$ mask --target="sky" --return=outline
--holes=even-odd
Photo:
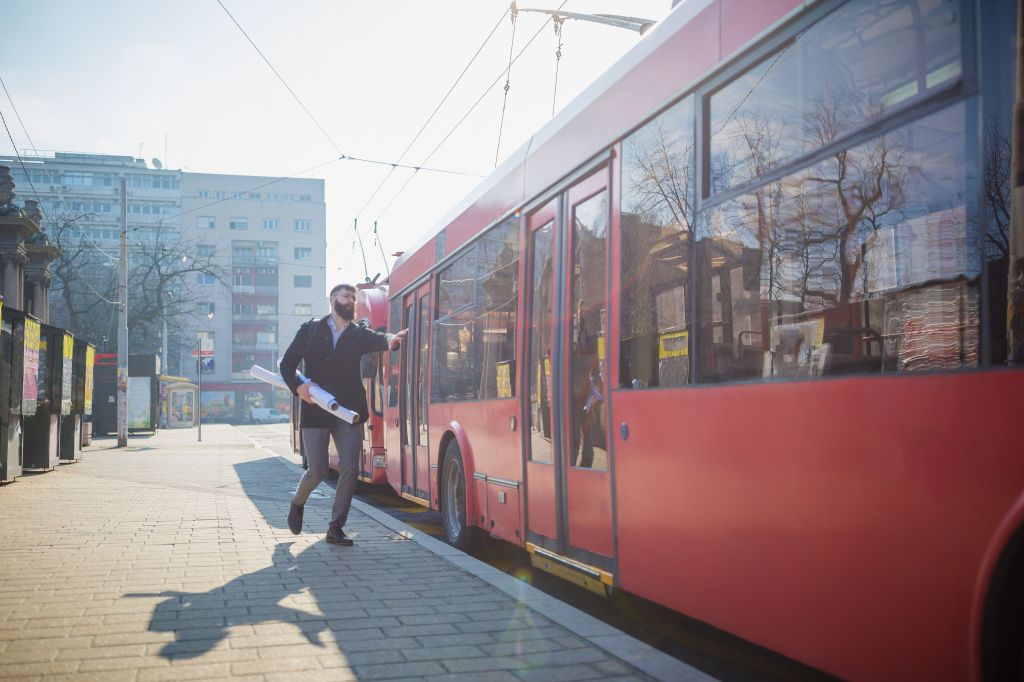
[[[549,23],[512,67],[503,123],[504,78],[512,44],[516,55],[545,23],[545,15],[520,11],[514,31],[503,0],[291,0],[221,0],[322,128],[321,132],[216,0],[139,1],[5,0],[4,50],[0,51],[0,73],[38,151],[72,151],[159,158],[167,169],[246,175],[320,177],[326,180],[327,282],[364,279],[364,271],[352,227],[357,217],[371,276],[384,270],[384,256],[417,243],[488,173],[550,119],[554,102],[556,113],[642,39],[637,32],[591,23],[566,21],[555,91],[556,35]],[[402,190],[413,171],[398,169],[373,197],[391,167],[341,160],[309,173],[299,172],[345,155],[396,163],[492,30],[493,34],[441,108],[401,162],[420,166],[448,133],[455,130],[425,165],[472,175],[421,172]],[[659,21],[671,10],[671,0],[567,0],[564,11],[631,15]],[[31,148],[1,92],[0,103],[19,151]],[[519,8],[556,9],[563,0],[526,0]],[[498,82],[456,129],[456,124],[497,78]],[[5,134],[0,135],[0,154],[14,151]],[[379,245],[371,230],[377,220]]]

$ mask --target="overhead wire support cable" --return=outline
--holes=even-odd
[[[427,156],[422,163],[424,166],[447,141],[479,105],[495,85],[499,83],[504,74],[504,71],[490,84],[464,114]],[[527,43],[518,53],[513,60],[513,64],[517,61],[537,38],[551,20],[550,16],[533,35]],[[399,197],[415,176],[415,172],[392,198],[381,212],[377,216],[378,221],[390,207]],[[569,0],[562,0],[559,10],[567,4]]]
[[[518,13],[514,0],[511,4],[511,19],[512,27],[510,45],[508,66],[506,70],[506,80],[504,86],[504,96],[497,141],[494,166],[496,167],[499,159],[501,140],[505,115],[507,108],[507,101],[510,88],[510,75],[513,62],[513,58],[516,28],[516,21]]]
[[[408,144],[392,167],[356,213],[356,218],[362,217],[362,215],[393,175],[398,168],[411,168],[417,171],[423,167],[422,163],[420,167],[405,166],[401,164],[407,154],[418,140],[457,86],[493,36],[511,10],[511,5],[503,13],[452,84]],[[328,259],[334,254],[345,239],[340,237],[328,255]],[[476,177],[483,177],[475,174],[461,173],[465,175],[476,175]],[[385,257],[385,267],[389,270]]]
[[[244,29],[227,8],[221,0],[217,0],[218,3],[243,35],[300,106],[314,124],[335,149],[339,155],[344,156],[340,148],[308,108],[289,85]]]
[[[390,268],[387,262],[387,257],[384,250],[381,242],[379,236],[377,224],[377,221],[374,221],[374,230],[375,240],[379,249],[381,253],[384,264],[388,277],[390,276]]]
[[[562,56],[564,24],[564,18],[558,16],[554,21],[554,28],[558,43],[555,54],[556,58],[555,63],[554,83],[552,107],[552,117],[554,116],[557,102],[557,94],[559,70],[560,61]]]
[[[440,101],[412,139],[407,145],[392,168],[374,190],[359,210],[356,217],[360,217],[368,206],[391,177],[397,168],[402,167],[400,163],[431,122],[492,37],[512,8],[508,8],[499,19]]]
[[[364,276],[367,282],[369,281],[368,268],[365,253],[361,236],[358,231],[358,218],[354,218],[353,227],[357,241],[358,239],[359,248],[364,267]]]

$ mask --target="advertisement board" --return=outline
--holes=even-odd
[[[92,415],[93,397],[93,387],[95,359],[95,348],[91,345],[86,348],[85,383],[84,414],[88,415]]]
[[[128,402],[128,429],[135,430],[150,430],[154,427],[151,422],[151,385],[152,377],[129,377],[127,394]]]
[[[190,427],[195,425],[194,414],[194,409],[195,391],[186,389],[173,390],[170,394],[170,405],[169,424],[170,428]]]
[[[74,338],[68,333],[63,334],[62,365],[62,378],[60,402],[60,413],[63,415],[68,415],[72,413],[74,386],[73,388],[73,370]]]
[[[38,398],[37,384],[40,361],[40,322],[26,317],[24,325],[24,362],[22,395],[23,397],[22,414],[31,414],[35,411]]]
[[[201,397],[201,413],[204,419],[208,419],[212,421],[226,421],[234,417],[235,413],[235,391],[206,391],[204,390]]]

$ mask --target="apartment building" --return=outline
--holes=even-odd
[[[179,241],[181,248],[196,249],[196,255],[212,255],[230,277],[227,289],[208,275],[196,275],[186,285],[196,288],[201,309],[190,324],[198,328],[169,328],[170,344],[132,351],[166,353],[163,370],[197,381],[197,363],[193,354],[200,336],[213,355],[203,360],[203,405],[207,418],[242,421],[252,407],[273,406],[277,401],[268,385],[252,380],[248,369],[255,363],[272,370],[303,321],[326,311],[326,215],[323,180],[200,173],[163,169],[155,158],[151,163],[129,156],[58,152],[31,156],[0,156],[0,164],[11,167],[19,200],[38,196],[48,230],[74,216],[74,224],[90,238],[88,256],[109,266],[119,247],[120,177],[127,180],[127,221],[130,232],[129,268],[133,268],[133,250],[146,249],[160,230],[162,242]],[[103,321],[111,329],[95,340],[102,350],[113,351],[116,343],[116,319],[112,306]],[[66,307],[51,288],[51,316],[55,324],[67,324],[60,318]],[[115,273],[111,267],[95,267],[89,274],[109,280]],[[110,281],[83,283],[101,292]]]
[[[273,406],[276,402],[268,386],[252,379],[248,371],[254,363],[273,370],[301,323],[326,311],[326,215],[323,180],[197,173],[182,173],[182,230],[204,255],[213,255],[231,277],[228,291],[208,278],[197,276],[196,286],[209,289],[208,306],[213,315],[200,329],[205,349],[212,349],[214,354],[203,362],[203,408],[211,418],[241,419],[254,407]]]

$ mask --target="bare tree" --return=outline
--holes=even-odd
[[[198,253],[196,241],[178,232],[176,226],[157,223],[144,230],[134,229],[129,232],[128,320],[130,353],[156,353],[161,349],[163,325],[166,320],[172,341],[187,339],[206,310],[198,307],[210,297],[196,284],[199,277],[212,281],[213,286],[227,286],[228,273],[212,253]],[[116,348],[116,261],[112,260],[113,245],[103,253],[95,242],[87,238],[79,224],[88,215],[61,215],[52,220],[48,232],[51,239],[62,251],[62,257],[53,265],[54,279],[51,295],[54,322],[95,344],[100,352],[113,352]]]

